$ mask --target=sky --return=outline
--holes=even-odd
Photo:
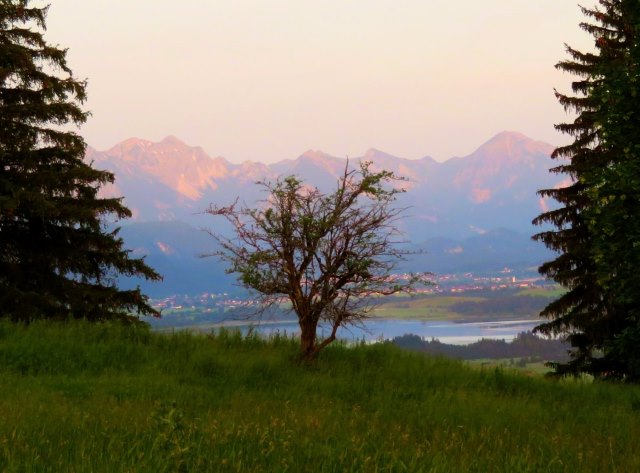
[[[429,155],[439,160],[466,155],[499,132],[509,129],[558,146],[568,140],[553,129],[553,124],[569,119],[554,97],[553,88],[568,93],[572,77],[553,68],[564,57],[564,42],[584,51],[592,49],[592,40],[577,24],[584,19],[574,0],[351,0],[51,0],[45,39],[69,50],[67,60],[76,77],[88,80],[88,99],[84,107],[93,114],[80,131],[89,145],[102,151],[132,136],[155,141],[173,134],[190,145],[203,147],[207,153],[238,163],[247,160],[269,162],[294,158],[311,148],[341,157],[360,156],[373,147],[397,156],[414,159]],[[585,7],[595,6],[596,0],[584,0]]]

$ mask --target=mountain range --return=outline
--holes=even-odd
[[[426,256],[412,262],[426,267],[409,269],[439,271],[460,270],[491,266],[502,267],[517,263],[536,265],[548,256],[544,248],[530,241],[530,236],[535,230],[530,220],[554,204],[536,195],[536,190],[563,185],[567,177],[548,172],[555,164],[549,157],[555,147],[514,132],[501,132],[469,155],[438,162],[428,156],[415,160],[398,157],[373,148],[348,162],[371,161],[374,168],[388,170],[406,178],[397,205],[406,209],[400,227],[412,245],[426,250]],[[104,151],[87,148],[86,158],[97,168],[109,170],[117,176],[115,183],[102,189],[103,195],[124,196],[126,205],[133,211],[133,218],[123,223],[122,236],[135,253],[148,255],[148,261],[166,275],[165,282],[150,293],[188,292],[189,288],[199,291],[209,286],[209,281],[228,282],[216,261],[199,259],[198,255],[213,250],[213,240],[201,228],[225,232],[221,222],[203,213],[211,204],[227,205],[239,198],[250,205],[265,196],[256,182],[293,174],[324,190],[330,191],[345,168],[346,160],[318,151],[308,150],[295,159],[287,159],[271,164],[249,161],[236,165],[221,157],[210,158],[200,147],[191,147],[172,135],[157,143],[133,138]],[[465,251],[465,245],[475,252]]]

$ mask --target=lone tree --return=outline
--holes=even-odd
[[[361,321],[371,309],[372,297],[411,291],[419,276],[400,279],[391,274],[397,263],[406,253],[397,248],[395,238],[398,233],[395,224],[402,210],[391,206],[399,190],[387,186],[398,179],[391,171],[371,172],[370,163],[361,163],[359,170],[350,170],[347,165],[335,191],[329,195],[305,185],[297,178],[292,176],[272,182],[259,182],[269,195],[260,208],[249,208],[235,204],[228,207],[210,207],[208,213],[226,218],[236,232],[232,239],[213,234],[222,249],[215,254],[230,264],[229,272],[238,273],[241,285],[258,293],[263,308],[288,299],[298,319],[301,332],[301,358],[310,360],[335,339],[339,327]],[[317,327],[320,322],[328,324],[332,332],[323,340],[317,339]]]
[[[66,63],[66,50],[47,44],[43,38],[47,8],[29,8],[30,0],[0,0],[0,315],[16,321],[28,321],[40,318],[58,319],[81,318],[92,320],[127,318],[131,310],[141,314],[158,315],[139,290],[121,290],[116,287],[116,275],[138,275],[155,281],[161,277],[140,259],[131,259],[116,231],[107,231],[106,219],[130,217],[132,213],[117,199],[98,198],[100,186],[114,181],[114,174],[94,169],[83,161],[86,144],[78,134],[68,130],[70,125],[81,125],[89,115],[80,108],[85,99],[85,82],[75,79]]]
[[[595,52],[584,53],[567,46],[570,59],[560,62],[556,67],[579,77],[573,84],[574,95],[555,94],[565,109],[575,111],[577,115],[574,122],[556,125],[558,130],[574,137],[573,143],[554,150],[553,159],[567,158],[568,162],[558,166],[551,171],[568,174],[573,182],[565,188],[541,190],[538,194],[556,199],[562,206],[558,209],[541,214],[533,223],[554,225],[555,229],[539,233],[533,237],[559,253],[558,258],[539,267],[541,273],[552,278],[568,290],[565,294],[547,306],[542,315],[552,319],[535,330],[548,334],[566,335],[573,348],[572,358],[568,363],[555,365],[558,374],[590,373],[597,377],[638,381],[640,377],[640,216],[640,3],[636,0],[599,0],[600,7],[581,10],[592,22],[579,25],[595,38]]]

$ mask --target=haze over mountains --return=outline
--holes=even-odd
[[[543,247],[530,241],[530,236],[535,230],[530,220],[554,204],[536,196],[537,189],[559,186],[566,177],[548,173],[554,163],[549,157],[554,147],[514,132],[501,132],[468,156],[437,162],[429,157],[413,160],[397,157],[373,148],[349,161],[372,160],[376,169],[386,169],[409,179],[403,185],[407,191],[399,197],[397,205],[408,208],[400,225],[411,243],[427,250],[427,254],[412,263],[412,270],[446,271],[507,266],[517,264],[538,264],[548,255]],[[147,254],[149,262],[165,274],[166,283],[150,292],[182,292],[189,287],[197,291],[207,289],[207,280],[223,278],[218,264],[212,259],[200,260],[196,255],[213,250],[213,239],[197,228],[206,227],[218,231],[222,222],[201,213],[212,203],[226,205],[239,198],[249,204],[264,197],[256,181],[294,174],[323,189],[330,191],[343,171],[346,161],[319,151],[307,151],[298,157],[267,165],[259,162],[232,163],[221,157],[210,158],[201,148],[189,146],[171,135],[158,143],[137,139],[129,139],[105,151],[87,149],[87,158],[95,167],[112,171],[116,176],[116,183],[102,191],[109,195],[125,196],[125,203],[133,211],[134,219],[123,223],[123,235],[128,246],[137,252]],[[169,276],[169,272],[186,274],[181,277]]]

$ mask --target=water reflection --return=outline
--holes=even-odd
[[[514,320],[490,322],[457,323],[445,321],[424,321],[416,320],[370,319],[362,326],[353,326],[340,328],[338,332],[338,338],[353,341],[359,340],[372,341],[390,339],[407,334],[414,334],[426,339],[437,339],[443,343],[454,344],[470,344],[483,338],[512,340],[518,333],[531,330],[541,322],[537,320]],[[244,325],[233,324],[245,333],[251,329],[266,336],[276,333],[291,335],[299,334],[299,328],[296,321],[276,321],[252,325],[248,324]],[[327,336],[330,332],[330,328],[322,325],[318,330],[319,336]]]

